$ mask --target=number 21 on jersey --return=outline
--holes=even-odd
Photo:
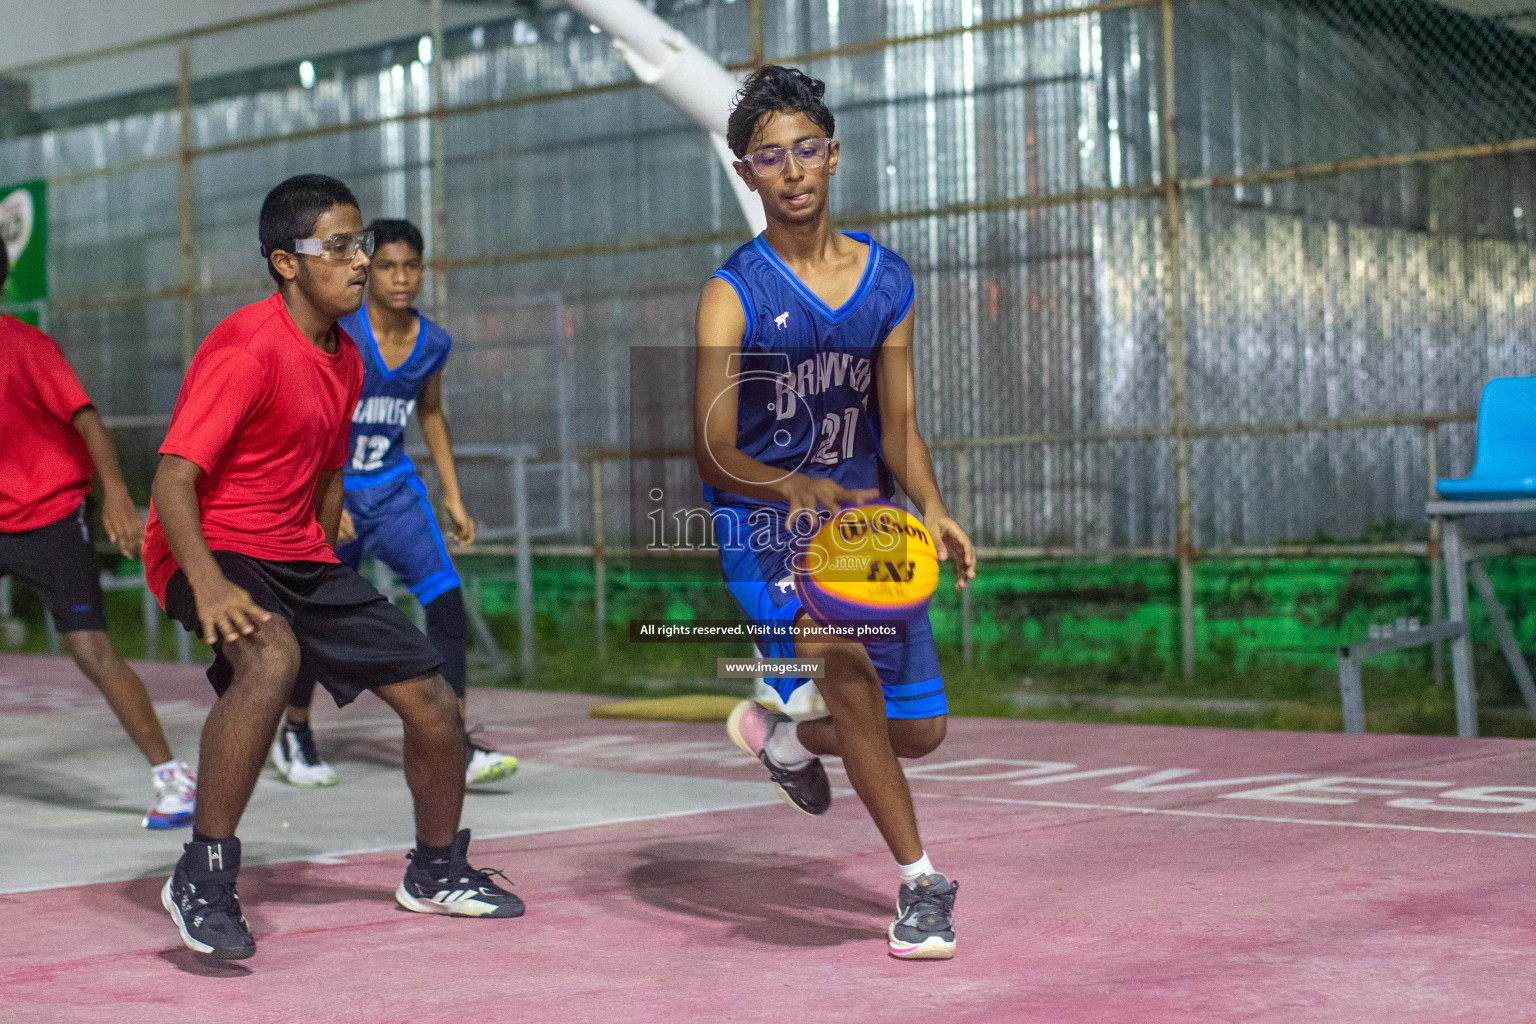
[[[842,461],[853,457],[857,419],[860,411],[858,407],[848,407],[840,413],[830,412],[825,415],[820,431],[821,441],[811,461],[823,465],[836,465]]]

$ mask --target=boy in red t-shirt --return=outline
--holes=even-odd
[[[439,671],[443,658],[404,615],[335,555],[350,416],[361,389],[364,368],[353,342],[335,323],[361,306],[373,244],[353,194],[336,178],[302,174],[278,185],[267,195],[260,213],[260,241],[278,293],[235,312],[216,327],[198,351],[182,385],[153,485],[151,514],[144,547],[147,576],[169,614],[213,644],[217,657],[207,674],[219,696],[202,731],[199,800],[192,839],[161,895],[188,948],[229,960],[251,956],[256,948],[235,892],[241,849],[235,833],[297,675],[318,680],[341,706],[370,688],[403,720],[405,773],[414,799],[417,842],[395,900],[411,911],[462,917],[520,917],[524,904],[467,863],[468,830],[458,830],[464,787],[463,725],[453,692]]]
[[[99,564],[86,527],[84,502],[91,489],[93,471],[102,478],[104,529],[126,558],[136,556],[143,534],[143,524],[123,481],[112,442],[99,415],[52,337],[10,316],[0,315],[0,474],[0,576],[10,574],[31,584],[41,595],[76,664],[105,697],[132,740],[151,765],[154,800],[142,823],[147,829],[179,828],[191,824],[196,787],[187,765],[173,757],[142,680],[112,649],[104,613]],[[0,288],[9,274],[8,252],[0,242]]]

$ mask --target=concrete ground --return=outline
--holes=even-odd
[[[945,747],[910,770],[927,847],[939,868],[961,879],[958,958],[948,963],[901,963],[885,956],[883,934],[895,893],[893,864],[857,801],[844,787],[826,818],[810,819],[785,808],[717,725],[592,721],[585,713],[593,698],[512,691],[473,691],[470,717],[524,762],[516,779],[471,793],[465,810],[475,864],[506,870],[531,908],[521,921],[458,921],[403,913],[391,901],[411,838],[396,724],[372,697],[343,712],[317,704],[317,733],[343,781],[335,790],[301,791],[264,778],[241,829],[247,865],[240,889],[260,950],[244,963],[217,963],[182,949],[157,894],[188,833],[145,833],[138,824],[148,797],[147,772],[99,699],[66,661],[0,656],[0,1022],[345,1021],[810,1021],[1261,1022],[1519,1021],[1536,1005],[1531,859],[1536,852],[1536,748],[1529,741],[1275,733],[956,719]],[[142,665],[178,753],[190,760],[211,693],[196,668]]]

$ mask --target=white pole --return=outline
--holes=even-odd
[[[761,233],[767,225],[760,201],[741,180],[733,168],[735,159],[725,142],[726,123],[739,83],[728,71],[697,47],[684,35],[635,0],[567,0],[568,4],[612,37],[615,45],[641,81],[658,89],[691,119],[707,131],[753,234]]]

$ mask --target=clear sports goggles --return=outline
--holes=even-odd
[[[375,249],[375,234],[371,229],[356,233],[338,233],[323,238],[315,237],[292,240],[290,250],[295,253],[314,256],[324,259],[342,261],[351,261],[359,250],[371,257]]]
[[[810,138],[799,140],[787,149],[776,146],[769,146],[746,154],[741,158],[752,167],[758,176],[764,179],[771,179],[781,174],[788,159],[791,155],[802,169],[813,170],[822,166],[826,159],[832,140],[828,138]]]

